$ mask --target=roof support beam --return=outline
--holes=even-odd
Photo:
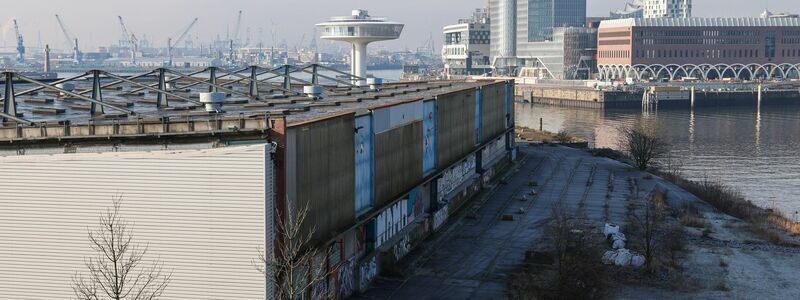
[[[249,89],[250,97],[254,99],[257,99],[259,95],[258,86],[258,82],[257,78],[258,74],[258,68],[255,66],[251,66],[250,69],[251,73],[250,74]]]
[[[100,79],[100,75],[101,71],[97,70],[91,70],[93,80],[92,97],[95,101],[90,104],[90,111],[91,115],[100,115],[104,114],[103,106],[98,104],[103,102],[102,95],[102,89]]]
[[[199,82],[201,84],[206,84],[210,85],[209,90],[214,90],[218,91],[221,90],[232,94],[236,94],[242,96],[248,97],[250,96],[246,93],[241,92],[230,89],[215,83],[212,84],[211,82],[182,74],[173,70],[168,69],[164,69],[166,73],[172,74],[181,78],[187,80],[195,82]]]
[[[160,93],[164,93],[166,95],[186,101],[190,103],[197,104],[201,104],[201,103],[180,95],[172,93],[168,91],[159,89],[151,86],[136,82],[132,80],[113,74],[106,72],[104,72],[105,75],[118,80],[128,83],[132,85],[138,86],[142,89],[144,89]],[[166,69],[162,69],[166,72],[165,73],[169,71]]]
[[[60,92],[66,95],[100,105],[104,107],[111,108],[123,112],[127,113],[129,115],[137,115],[134,111],[124,108],[113,105],[100,101],[94,99],[77,93],[72,92],[53,86],[41,82],[19,74],[16,74],[17,78],[48,90],[52,90]]]

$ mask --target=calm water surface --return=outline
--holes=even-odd
[[[518,125],[534,128],[539,128],[539,119],[543,118],[543,129],[554,132],[564,129],[571,134],[588,140],[592,146],[618,148],[618,129],[642,121],[656,123],[672,144],[671,154],[682,161],[685,176],[696,180],[708,178],[721,181],[737,188],[754,202],[765,207],[778,208],[796,220],[800,206],[800,106],[766,106],[759,109],[755,107],[720,108],[707,108],[660,110],[654,113],[643,114],[639,109],[628,110],[614,109],[599,110],[566,108],[518,103],[516,107]]]

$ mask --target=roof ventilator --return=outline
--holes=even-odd
[[[205,110],[210,113],[221,113],[225,112],[220,108],[224,102],[225,98],[225,94],[220,92],[204,92],[199,94],[199,101],[205,105]]]
[[[321,96],[323,92],[323,90],[322,86],[318,85],[308,85],[303,87],[303,92],[310,98],[316,100],[318,100],[322,98]]]
[[[367,84],[368,84],[370,89],[374,91],[378,91],[383,83],[383,80],[380,78],[369,77],[371,78],[367,78]]]

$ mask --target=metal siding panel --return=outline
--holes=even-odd
[[[475,90],[475,99],[476,103],[475,116],[475,123],[476,145],[482,141],[481,135],[482,135],[481,129],[482,131],[482,90],[479,88]]]
[[[513,81],[506,83],[505,98],[506,96],[506,107],[505,111],[506,115],[506,129],[511,128],[515,126],[514,111],[515,91],[515,85]]]
[[[475,120],[474,116],[475,110],[475,89],[469,89],[448,94],[437,96],[437,141],[436,145],[437,153],[437,166],[440,170],[449,166],[464,157],[475,149]]]
[[[505,82],[501,82],[488,85],[483,87],[482,108],[482,142],[488,142],[502,133],[506,127],[505,111],[506,111]]]
[[[355,209],[356,213],[364,211],[372,206],[373,188],[373,171],[374,151],[373,142],[372,115],[365,115],[356,118],[355,123],[357,131],[355,135],[355,156],[356,163],[355,180],[355,191],[356,195],[355,202]]]
[[[69,299],[74,297],[70,284],[71,277],[77,272],[85,272],[84,257],[95,255],[88,242],[87,227],[95,228],[99,215],[110,205],[113,196],[123,196],[122,216],[132,223],[135,242],[149,244],[145,260],[160,258],[168,272],[173,271],[172,279],[163,296],[168,299],[263,299],[265,294],[265,278],[253,273],[252,259],[257,255],[256,246],[265,246],[265,228],[271,228],[265,220],[271,187],[267,178],[272,166],[264,145],[203,150],[42,155],[11,157],[0,157],[3,172],[8,175],[0,183],[4,196],[0,200],[0,293],[4,299]]]
[[[375,202],[377,207],[381,207],[396,199],[422,181],[422,122],[418,121],[377,135],[375,137]]]
[[[314,230],[314,242],[320,244],[332,238],[334,234],[353,224],[355,220],[355,118],[353,114],[346,114],[338,117],[327,119],[290,128],[290,132],[294,132],[296,136],[296,163],[295,178],[297,187],[295,199],[289,199],[295,207],[307,204],[309,209],[308,220],[304,226],[306,230]]]
[[[405,103],[377,109],[373,112],[375,121],[374,132],[376,133],[380,133],[424,119],[423,118],[423,101],[414,101],[416,102]]]
[[[424,101],[424,109],[423,132],[424,136],[423,147],[423,173],[428,174],[436,170],[436,142],[437,138],[436,121],[436,101],[434,100]]]

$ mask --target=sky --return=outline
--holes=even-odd
[[[486,6],[487,0],[3,0],[3,8],[0,12],[0,48],[14,48],[15,42],[11,19],[17,18],[27,47],[32,48],[45,44],[58,49],[66,48],[66,41],[53,15],[59,14],[72,34],[80,40],[84,51],[94,51],[98,45],[105,45],[117,41],[121,35],[117,15],[123,16],[129,29],[140,38],[145,35],[156,47],[165,45],[168,37],[177,38],[195,16],[200,19],[190,33],[202,43],[206,44],[218,35],[224,38],[227,31],[233,32],[238,10],[244,11],[240,35],[244,37],[248,27],[254,42],[259,40],[259,30],[265,44],[271,44],[274,29],[276,42],[286,41],[288,45],[307,44],[313,33],[315,23],[322,22],[335,15],[348,15],[352,9],[359,8],[368,9],[373,16],[386,16],[393,20],[407,24],[399,40],[380,44],[391,49],[413,49],[422,46],[432,36],[437,46],[441,44],[441,27],[470,16],[474,8]],[[767,7],[767,0],[694,0],[694,16],[756,16]],[[588,16],[607,16],[610,10],[623,7],[626,0],[588,0]],[[800,12],[797,0],[769,0],[769,10],[781,12]]]

